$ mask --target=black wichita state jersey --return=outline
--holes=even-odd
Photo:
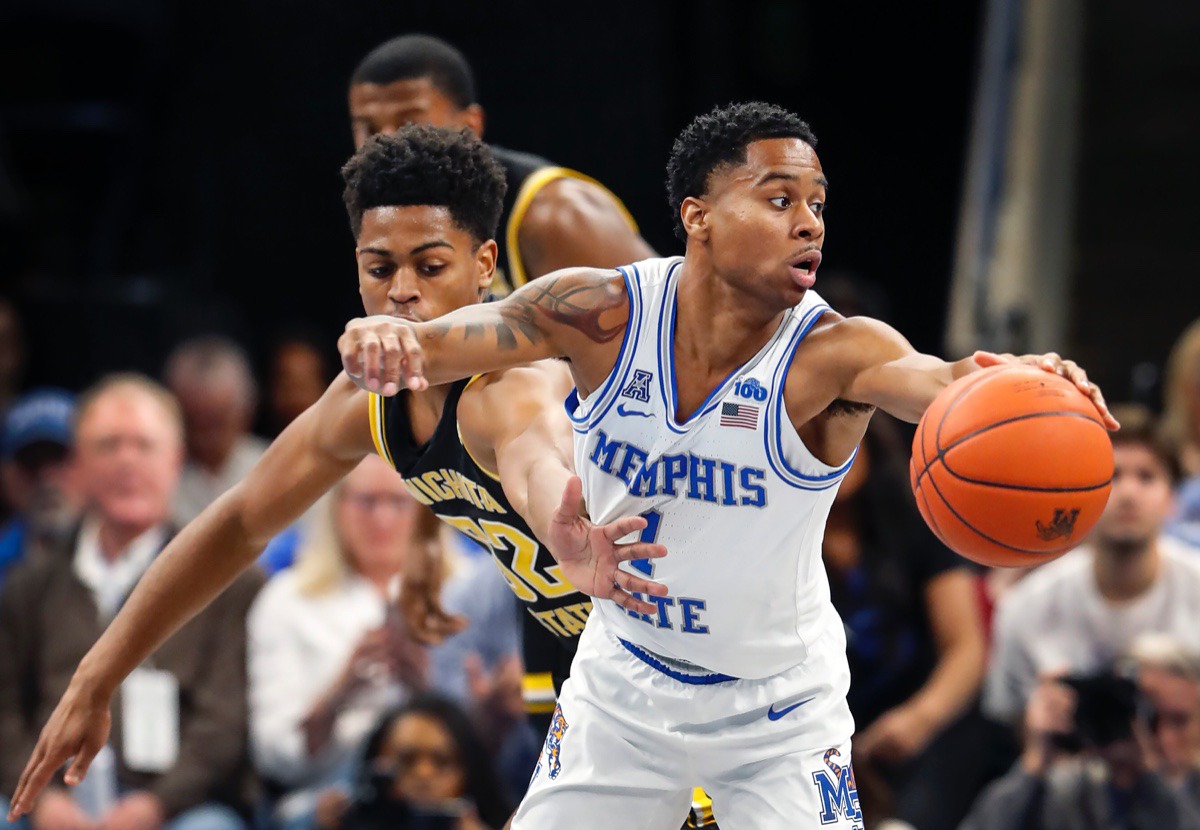
[[[530,713],[547,713],[553,710],[556,691],[567,675],[579,637],[592,607],[591,598],[575,589],[562,574],[551,554],[537,541],[528,525],[509,503],[497,476],[477,463],[460,440],[457,417],[458,401],[474,379],[454,382],[431,440],[418,445],[411,430],[404,393],[390,398],[370,394],[370,425],[377,452],[403,476],[408,490],[441,519],[490,551],[499,571],[528,612],[523,622],[523,649],[526,668],[525,699]]]
[[[492,145],[490,149],[506,173],[507,188],[496,241],[499,249],[497,267],[491,293],[502,296],[522,286],[530,279],[519,250],[518,236],[522,222],[537,193],[548,184],[559,179],[568,178],[589,182],[604,189],[609,194],[633,230],[637,231],[636,223],[621,201],[596,180],[580,172],[556,165],[536,155],[513,151]]]

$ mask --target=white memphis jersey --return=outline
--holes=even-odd
[[[669,586],[669,597],[645,597],[658,607],[653,615],[632,614],[608,599],[595,604],[604,624],[629,645],[711,672],[737,678],[764,678],[804,662],[809,645],[828,628],[842,626],[831,603],[822,557],[823,532],[836,489],[853,459],[834,469],[816,459],[802,443],[784,409],[783,394],[787,371],[797,346],[828,307],[812,290],[788,313],[763,349],[726,379],[685,423],[676,421],[673,344],[677,287],[682,257],[645,260],[620,269],[627,286],[631,315],[613,373],[585,401],[572,392],[567,407],[575,427],[575,462],[590,516],[597,524],[640,513],[650,521],[642,536],[667,546],[666,558],[625,564]]]

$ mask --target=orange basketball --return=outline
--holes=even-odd
[[[939,395],[920,420],[914,439],[909,478],[920,510],[927,524],[948,547],[971,560],[989,566],[1027,566],[1051,560],[1079,544],[1092,528],[1106,506],[1113,473],[1113,452],[1108,433],[1093,403],[1068,380],[1035,367],[1002,365],[975,372],[951,384]]]

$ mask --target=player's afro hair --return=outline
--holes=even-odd
[[[480,243],[494,237],[502,209],[506,186],[505,174],[488,147],[470,131],[411,124],[394,133],[377,135],[368,140],[342,168],[345,187],[343,196],[355,238],[361,233],[363,213],[377,207],[428,205],[446,207],[457,225]]]
[[[447,42],[432,36],[420,34],[411,34],[393,38],[376,47],[362,59],[352,75],[351,86],[366,83],[385,85],[398,81],[425,77],[461,110],[476,102],[475,81],[471,67],[462,53]]]
[[[678,239],[686,241],[686,232],[679,212],[685,198],[702,196],[707,190],[710,176],[714,170],[725,165],[745,162],[746,148],[752,141],[774,138],[798,138],[815,148],[817,141],[809,125],[796,115],[778,106],[762,102],[747,102],[727,105],[695,118],[675,140],[667,167],[667,187],[669,203],[674,215],[674,230]]]

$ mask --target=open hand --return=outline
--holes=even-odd
[[[1099,412],[1106,427],[1113,431],[1119,429],[1120,425],[1110,412],[1100,388],[1088,380],[1086,372],[1073,361],[1064,359],[1055,353],[1016,356],[1011,354],[998,354],[978,350],[974,355],[975,363],[982,367],[988,367],[1008,364],[1013,365],[1030,365],[1057,374],[1072,382],[1084,395],[1090,398]]]
[[[73,682],[58,704],[41,732],[33,753],[20,777],[11,799],[8,820],[13,823],[22,815],[30,813],[38,796],[58,769],[70,759],[70,765],[64,776],[65,782],[72,787],[82,781],[91,762],[107,741],[111,726],[109,698],[78,688]]]
[[[622,518],[605,525],[594,525],[582,512],[582,481],[573,475],[568,481],[559,507],[551,521],[546,542],[566,578],[579,590],[593,597],[613,600],[629,611],[644,614],[658,613],[658,606],[635,597],[633,593],[666,596],[669,591],[665,585],[635,575],[618,567],[622,561],[661,558],[667,553],[663,545],[638,540],[630,543],[618,543],[620,539],[646,528],[647,520],[640,516]]]

